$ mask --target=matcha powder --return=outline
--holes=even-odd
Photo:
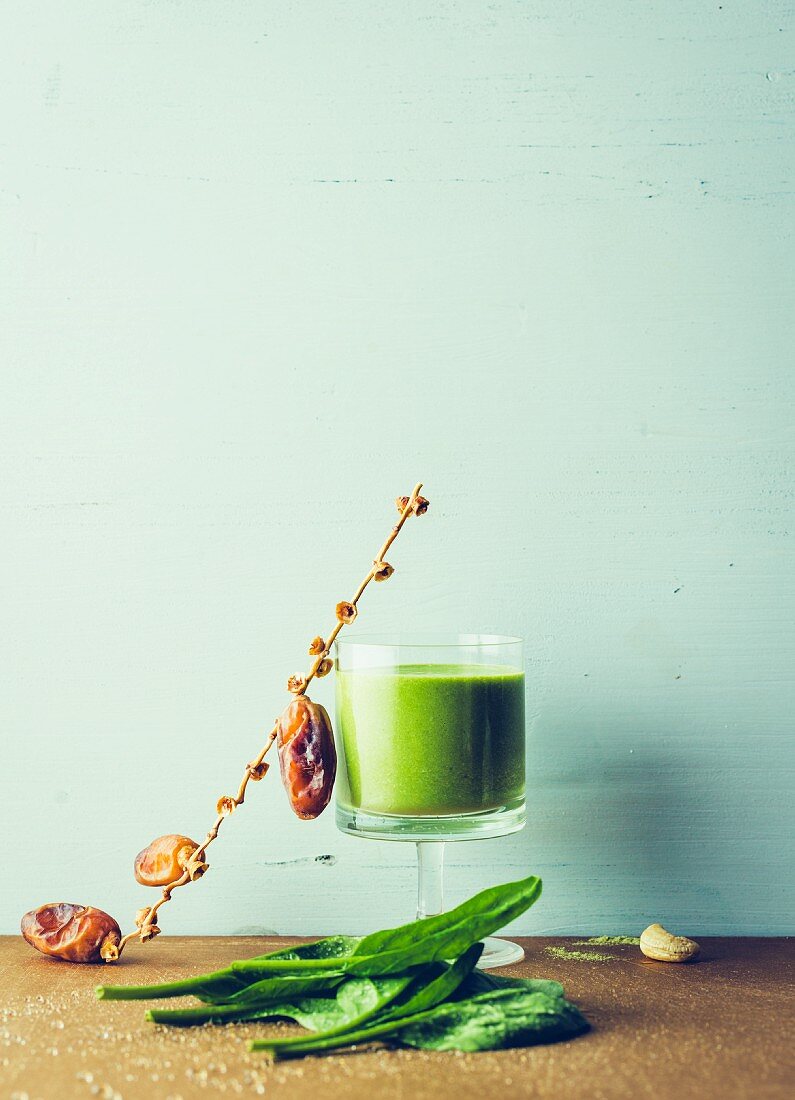
[[[558,959],[577,961],[592,961],[596,962],[609,961],[615,957],[608,954],[598,952],[572,951],[564,947],[558,946],[548,946],[544,949],[548,954]]]
[[[614,936],[604,935],[592,937],[586,940],[574,941],[576,946],[591,945],[630,945],[639,946],[640,942],[640,938],[631,936]]]

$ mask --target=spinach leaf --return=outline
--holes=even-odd
[[[291,1018],[310,1030],[333,1034],[369,1019],[414,981],[414,973],[394,978],[377,979],[359,978],[349,979],[339,986],[335,997],[305,997],[296,1001],[267,999],[258,1001],[252,994],[248,1000],[230,1004],[172,1010],[150,1009],[145,1017],[152,1022],[179,1027],[194,1026],[210,1022],[236,1022],[274,1018]],[[286,1044],[305,1040],[305,1036],[279,1041]]]
[[[434,963],[425,966],[416,977],[406,983],[399,981],[393,987],[388,979],[375,979],[374,984],[384,994],[379,1002],[370,993],[368,980],[350,979],[340,986],[337,995],[337,1005],[350,1006],[351,1011],[336,1011],[333,1025],[321,1023],[316,1014],[310,1023],[291,1013],[278,1013],[291,1016],[312,1030],[333,1026],[333,1034],[341,1035],[347,1030],[359,1027],[369,1020],[378,1023],[395,1020],[427,1010],[447,1000],[470,998],[478,994],[507,988],[520,989],[526,992],[542,992],[556,998],[563,998],[563,985],[553,980],[512,978],[499,976],[475,969],[484,945],[473,944],[453,965]],[[303,1036],[279,1040],[279,1044],[294,1046],[321,1038],[331,1038],[332,1034],[324,1030],[323,1035]]]
[[[255,957],[251,961],[271,959],[285,959],[289,960],[304,959],[329,959],[333,960],[351,955],[361,940],[361,937],[357,937],[337,935],[288,948],[281,949]]]
[[[414,1014],[431,1008],[452,996],[465,980],[473,973],[477,973],[474,969],[483,951],[483,944],[475,943],[451,965],[443,964],[430,964],[423,974],[412,983],[402,996],[398,996],[385,1012],[379,1015],[378,1020],[380,1022]],[[441,966],[441,972],[433,972],[434,968]]]
[[[176,982],[139,986],[97,986],[96,991],[97,999],[116,1000],[160,999],[191,994],[210,1003],[225,1003],[255,983],[259,983],[260,977],[277,971],[286,977],[296,976],[296,966],[304,964],[323,981],[321,975],[325,972],[339,980],[341,972],[335,970],[334,962],[351,954],[360,940],[356,937],[334,936],[313,942],[279,950],[232,964],[225,969]],[[291,995],[289,991],[281,992],[275,988],[275,998]],[[295,988],[294,993],[301,994],[304,990]]]
[[[466,999],[481,994],[508,988],[524,989],[530,992],[545,992],[552,996],[560,997],[564,996],[564,987],[558,982],[553,980],[517,978],[497,975],[486,971],[474,969],[467,975],[450,999]]]
[[[465,927],[468,936],[466,946],[499,928],[522,913],[536,901],[541,892],[541,880],[534,875],[517,882],[487,888],[453,909],[440,914],[416,920],[393,929],[373,933],[360,940],[354,951],[355,956],[383,954],[415,945],[419,941],[433,940],[440,935],[451,936]],[[489,931],[480,931],[481,925]]]
[[[97,998],[101,1000],[133,1000],[169,998],[191,994],[203,999],[213,1000],[232,996],[256,979],[238,975],[229,968],[225,969],[174,982],[139,986],[131,985],[116,986],[98,985],[95,990]]]
[[[297,997],[316,996],[331,992],[346,978],[342,971],[330,971],[317,975],[285,975],[267,978],[252,982],[227,998],[213,998],[212,1003],[224,1004],[232,1006],[259,1005],[281,1001],[291,1001]],[[210,1000],[204,997],[200,999]]]
[[[475,942],[497,930],[529,908],[541,894],[541,879],[531,876],[523,880],[487,889],[450,911],[357,939],[353,937],[338,936],[293,948],[284,949],[251,959],[235,962],[223,970],[176,982],[145,986],[98,986],[97,997],[111,1000],[156,999],[193,994],[211,1003],[223,1003],[254,983],[273,975],[296,977],[344,972],[353,976],[370,977],[401,973],[416,965],[458,958]]]
[[[306,973],[286,973],[260,980],[257,971],[237,971],[231,967],[224,970],[171,983],[143,986],[99,986],[96,990],[97,998],[108,1000],[135,1000],[158,999],[192,995],[209,1004],[238,1004],[252,998],[259,1002],[283,1000],[291,997],[324,992],[333,989],[345,977],[341,970],[328,970]]]
[[[356,942],[351,952],[349,938],[344,947],[345,953],[329,958],[300,957],[292,959],[274,954],[234,963],[229,968],[237,975],[255,973],[261,977],[274,973],[293,973],[318,972],[330,967],[356,976],[380,976],[403,972],[413,965],[458,958],[473,943],[496,931],[528,909],[541,895],[541,880],[534,875],[525,879],[487,889],[455,908],[444,913],[405,924],[396,928],[371,934]]]
[[[350,1018],[337,998],[304,998],[293,1004],[281,1003],[253,1010],[248,1018],[261,1020],[281,1017],[293,1020],[309,1030],[320,1031],[340,1025]]]
[[[431,1015],[402,1029],[397,1037],[400,1043],[422,1049],[475,1051],[499,1049],[568,1039],[588,1030],[588,1023],[576,1007],[562,997],[543,992],[507,988],[502,990],[479,995],[470,999],[439,1006]]]
[[[280,1049],[295,1046],[314,1041],[318,1038],[328,1039],[359,1028],[380,1015],[381,1011],[416,981],[414,972],[395,977],[379,978],[352,978],[339,987],[337,994],[338,1011],[332,1026],[324,1025],[318,1036],[297,1036],[273,1041]],[[314,1030],[314,1024],[299,1020],[307,1027]]]
[[[308,997],[292,1003],[285,1001],[265,1004],[255,1002],[239,1006],[231,1005],[212,1005],[172,1010],[150,1009],[145,1014],[147,1020],[155,1023],[178,1027],[196,1026],[208,1023],[227,1023],[278,1018],[292,1019],[310,1029],[319,1030],[338,1026],[349,1018],[335,998],[321,997]]]
[[[349,1018],[347,1022],[314,1036],[302,1036],[274,1041],[270,1049],[282,1051],[289,1047],[297,1050],[305,1044],[312,1046],[319,1040],[328,1040],[338,1036],[341,1044],[347,1031],[358,1030],[367,1022],[380,1023],[405,1017],[434,1007],[452,994],[476,964],[483,950],[483,945],[477,942],[454,963],[456,964],[432,963],[424,967],[417,976],[406,975],[404,979],[375,979],[375,984],[382,993],[380,1001],[361,1013],[358,1018]],[[351,979],[337,993],[341,1001],[361,982],[369,979]]]
[[[359,1029],[349,1029],[340,1035],[311,1037],[299,1044],[286,1045],[278,1040],[257,1040],[250,1043],[250,1050],[267,1050],[276,1058],[302,1055],[375,1040],[388,1040],[423,1049],[477,1051],[557,1041],[573,1037],[587,1030],[589,1025],[577,1008],[562,997],[515,988],[505,988],[460,1001],[444,1003],[432,1009],[393,1021],[376,1022]]]
[[[338,988],[337,1000],[351,1020],[366,1016],[370,1016],[379,1011],[412,984],[415,979],[415,971],[400,976],[365,978],[351,978]]]
[[[522,880],[487,889],[450,911],[409,923],[394,929],[374,933],[363,938],[349,957],[341,962],[346,972],[356,974],[385,974],[404,970],[408,965],[457,958],[473,943],[498,930],[529,908],[541,894],[541,880],[534,875]]]

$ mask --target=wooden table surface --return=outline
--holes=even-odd
[[[146,947],[133,947],[117,967],[67,965],[40,956],[17,937],[0,937],[0,1096],[5,1100],[64,1100],[99,1097],[103,1100],[187,1100],[218,1095],[267,1096],[283,1100],[345,1097],[351,1100],[489,1100],[493,1097],[574,1098],[652,1098],[656,1100],[781,1098],[795,1095],[795,1061],[793,1057],[792,939],[705,939],[700,962],[674,966],[646,960],[635,946],[572,946],[572,939],[546,938],[523,939],[527,959],[506,973],[559,979],[590,1020],[594,1030],[579,1039],[561,1044],[483,1054],[437,1053],[379,1048],[270,1065],[263,1056],[246,1051],[247,1039],[288,1025],[244,1024],[186,1030],[158,1027],[144,1022],[142,1002],[97,1002],[93,990],[100,980],[134,984],[175,979],[198,973],[296,941],[284,938],[164,937]],[[600,954],[599,960],[560,958],[555,947]]]

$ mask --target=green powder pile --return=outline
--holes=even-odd
[[[627,936],[612,936],[605,935],[592,937],[586,940],[574,941],[575,945],[630,945],[639,946],[640,942],[639,937]]]
[[[556,958],[561,959],[579,961],[595,961],[599,962],[612,960],[615,956],[597,952],[570,951],[566,948],[559,946],[547,946],[545,949],[547,953]]]

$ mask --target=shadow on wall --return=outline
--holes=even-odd
[[[744,930],[782,932],[780,927],[770,928],[770,881],[787,882],[787,868],[776,869],[761,855],[768,840],[761,820],[766,798],[777,797],[777,791],[747,793],[753,782],[770,785],[771,777],[754,761],[751,747],[728,759],[721,753],[719,732],[714,739],[715,749],[706,749],[703,735],[696,745],[685,734],[665,732],[651,720],[628,720],[624,714],[613,725],[602,716],[590,726],[580,716],[564,730],[556,722],[536,723],[528,758],[528,825],[523,832],[494,843],[495,862],[543,875],[546,891],[533,920],[533,933],[634,933],[655,919],[705,934],[739,933]],[[777,898],[771,910],[784,912],[782,898]],[[787,797],[782,780],[782,806]]]

